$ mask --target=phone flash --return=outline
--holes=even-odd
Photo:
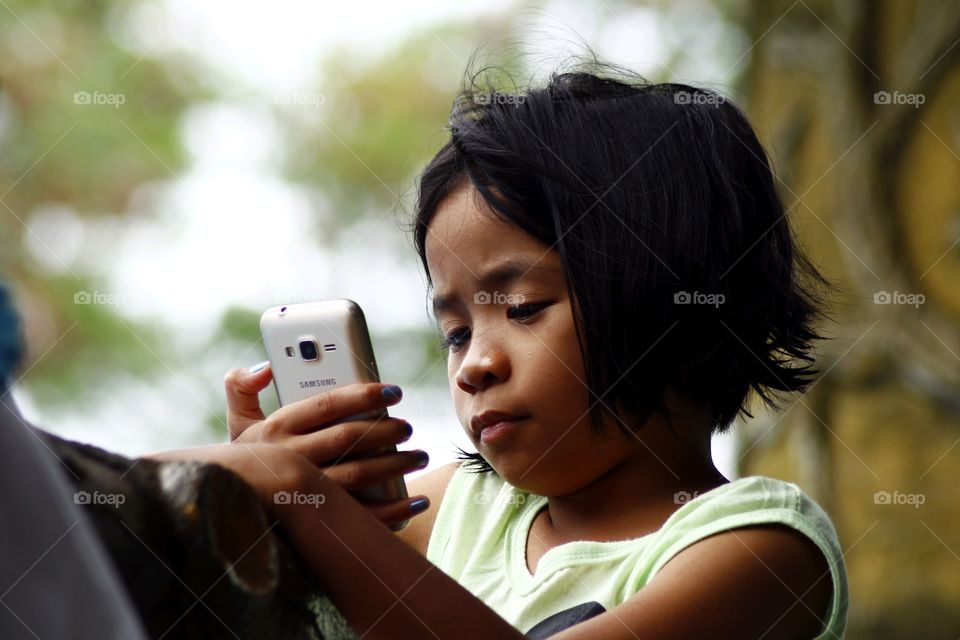
[[[288,358],[289,357],[295,357],[296,353],[295,348],[291,346],[287,346],[286,348],[285,346],[285,352]]]

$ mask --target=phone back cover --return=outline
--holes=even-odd
[[[272,307],[261,316],[261,330],[268,358],[271,364],[279,402],[284,405],[343,386],[359,382],[380,382],[364,316],[359,306],[351,300],[331,300]],[[317,342],[318,359],[306,362],[300,355],[299,341],[312,338]],[[292,356],[287,352],[292,349]]]

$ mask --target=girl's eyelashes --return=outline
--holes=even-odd
[[[442,350],[446,350],[453,347],[453,352],[456,352],[460,346],[462,346],[461,338],[457,337],[460,330],[459,328],[441,339],[438,347]]]
[[[549,305],[549,303],[531,303],[529,304],[523,304],[511,305],[507,307],[507,315],[508,319],[523,321],[530,318],[538,312]],[[469,329],[465,327],[456,327],[440,340],[439,347],[442,350],[450,349],[455,353],[465,344],[468,338]]]
[[[530,303],[532,304],[525,304],[509,305],[507,312],[507,317],[510,319],[526,319],[533,316],[539,310],[547,306],[545,303],[537,304]]]

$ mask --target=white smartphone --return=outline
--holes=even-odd
[[[285,405],[344,386],[360,382],[379,382],[380,378],[363,311],[357,303],[347,298],[270,307],[262,315],[260,324],[263,341],[272,370],[273,382],[280,406]],[[370,501],[391,501],[408,497],[404,479],[399,477],[390,482],[352,492],[358,499]],[[385,408],[341,418],[337,423],[358,420],[375,420],[389,415]],[[373,451],[371,455],[398,450],[392,445]],[[410,520],[390,525],[394,531],[404,528]]]

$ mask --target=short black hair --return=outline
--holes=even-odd
[[[780,408],[775,392],[802,392],[818,372],[813,366],[817,320],[826,318],[826,294],[834,289],[802,252],[789,225],[768,156],[743,112],[728,99],[710,89],[675,83],[652,83],[620,66],[594,61],[591,69],[552,73],[544,86],[503,93],[478,83],[482,72],[468,76],[451,109],[448,140],[422,171],[412,231],[431,291],[433,286],[426,258],[427,229],[440,203],[458,187],[472,185],[494,214],[558,251],[565,273],[591,401],[590,419],[596,434],[602,436],[602,411],[608,411],[625,430],[624,415],[642,424],[655,411],[668,418],[663,396],[669,386],[710,409],[713,433],[724,433],[739,413],[752,417],[747,404],[751,388],[769,407]],[[482,471],[493,470],[479,454],[460,452]]]

